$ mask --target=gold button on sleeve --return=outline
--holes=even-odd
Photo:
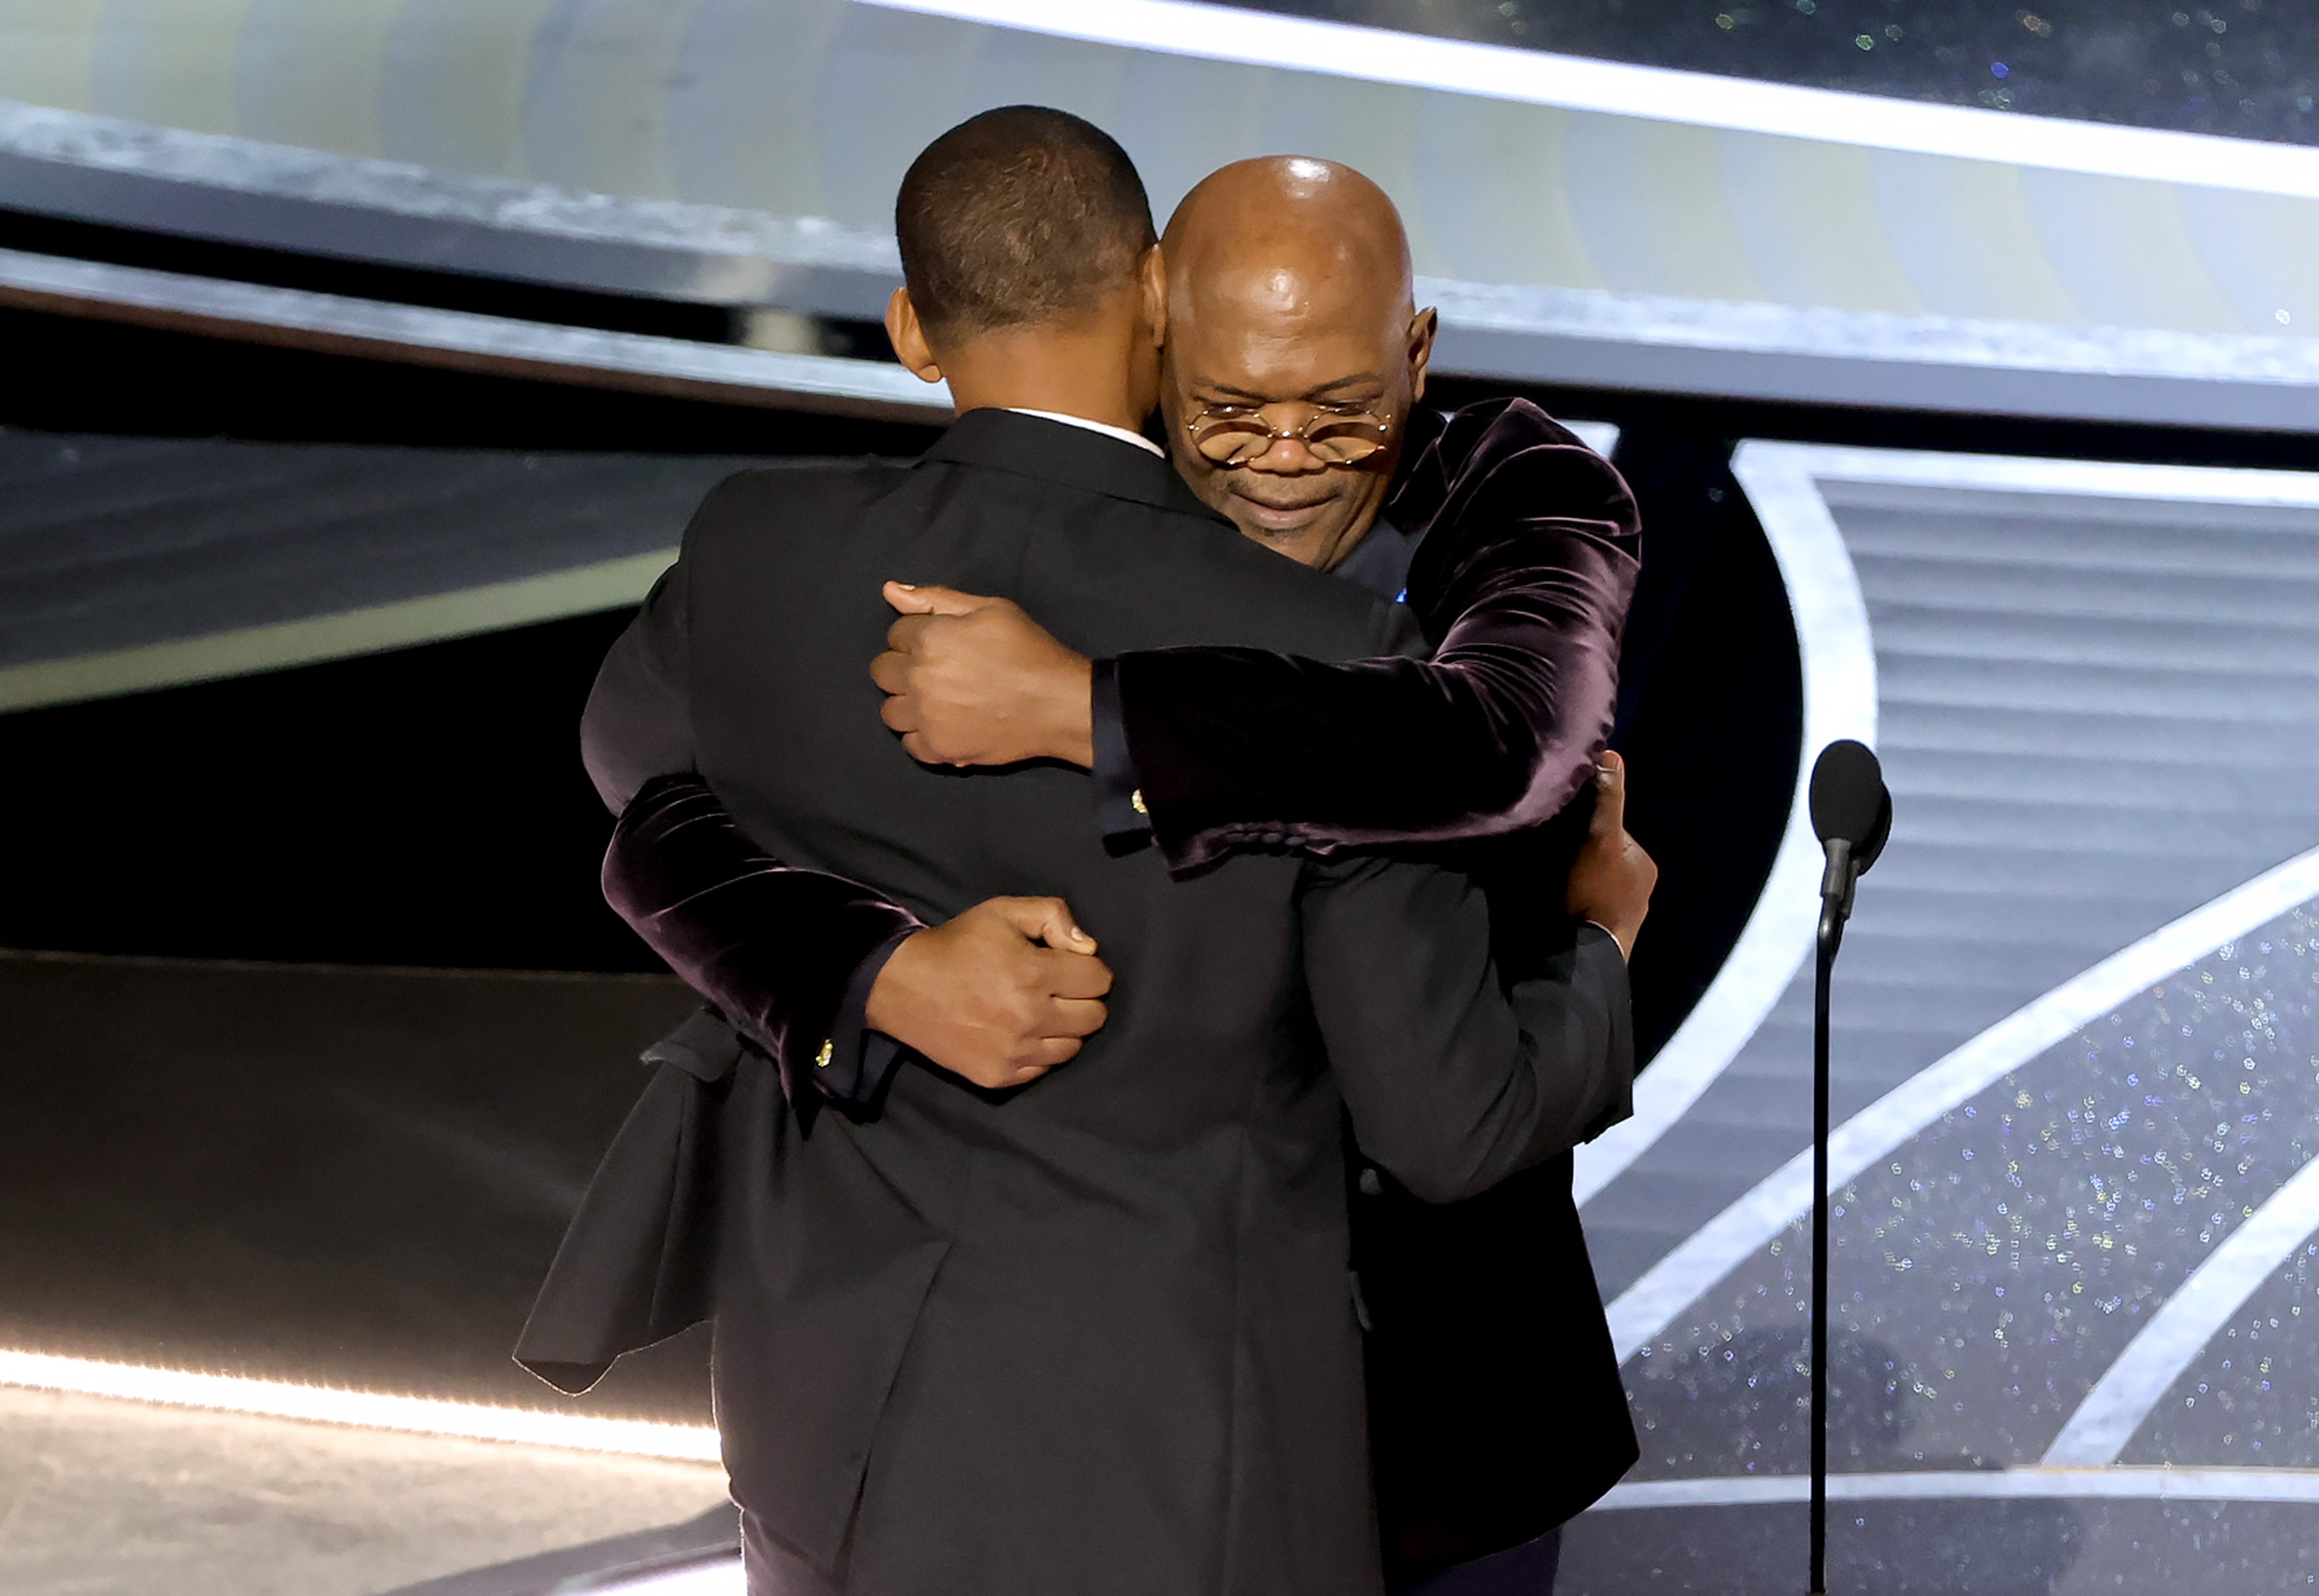
[[[816,1060],[817,1068],[826,1068],[831,1064],[834,1054],[834,1044],[832,1041],[826,1040],[820,1048]]]
[[[1148,811],[1143,796],[1139,789],[1132,792],[1130,800],[1132,808],[1140,816],[1148,816]]]

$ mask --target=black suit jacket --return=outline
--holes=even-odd
[[[1624,967],[1607,935],[1583,929],[1502,987],[1479,888],[1458,872],[1420,863],[1246,855],[1181,881],[1150,852],[1114,858],[1096,835],[1080,773],[1043,765],[964,774],[919,767],[882,728],[864,668],[888,623],[878,584],[891,576],[1012,596],[1086,654],[1231,642],[1331,659],[1374,655],[1406,644],[1388,607],[1256,548],[1192,506],[1167,464],[1119,442],[1034,419],[988,411],[968,415],[916,467],[750,473],[720,487],[697,517],[678,566],[621,646],[646,654],[690,733],[695,765],[744,832],[784,860],[863,882],[928,920],[999,893],[1060,893],[1099,939],[1119,979],[1108,1024],[1072,1065],[1017,1093],[987,1095],[922,1065],[900,1070],[871,1123],[826,1115],[803,1135],[770,1062],[740,1050],[725,1071],[663,1069],[699,1087],[676,1186],[711,1195],[713,1260],[717,1402],[735,1497],[814,1564],[874,1591],[1349,1592],[1378,1589],[1339,1126],[1347,1111],[1365,1152],[1427,1199],[1466,1197],[1567,1145],[1567,1121],[1626,1050]],[[645,1182],[595,1212],[668,1211],[669,1183]],[[536,1319],[526,1356],[556,1363],[554,1326]]]

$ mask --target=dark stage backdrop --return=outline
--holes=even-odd
[[[0,825],[16,843],[10,889],[0,897],[0,943],[33,949],[308,961],[605,970],[659,969],[657,961],[602,903],[595,873],[611,824],[578,762],[576,725],[598,663],[629,616],[622,610],[286,671],[0,717]]]

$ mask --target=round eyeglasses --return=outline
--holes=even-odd
[[[1275,428],[1264,416],[1265,406],[1209,405],[1187,420],[1187,431],[1196,450],[1205,459],[1221,465],[1241,465],[1260,457],[1280,442],[1296,440],[1322,463],[1333,465],[1358,464],[1384,449],[1391,437],[1389,423],[1365,410],[1341,410],[1320,406],[1303,425],[1290,428]]]

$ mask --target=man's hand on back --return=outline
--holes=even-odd
[[[1626,790],[1623,760],[1617,753],[1605,752],[1597,776],[1597,800],[1589,833],[1568,878],[1566,904],[1572,916],[1593,921],[1611,933],[1625,955],[1631,955],[1635,939],[1647,915],[1658,872],[1656,863],[1623,827]]]
[[[1060,898],[1015,897],[987,899],[946,924],[914,933],[895,950],[872,986],[864,1014],[870,1025],[978,1086],[994,1089],[1024,1085],[1078,1053],[1084,1039],[1105,1024],[1112,973],[1096,955],[1096,942],[1076,924],[1067,905]]]
[[[1092,768],[1091,662],[1061,644],[1009,600],[967,594],[945,588],[888,582],[884,591],[888,602],[903,614],[888,632],[889,650],[871,663],[872,679],[889,696],[880,713],[914,758],[930,763],[1001,766],[1043,756]]]

